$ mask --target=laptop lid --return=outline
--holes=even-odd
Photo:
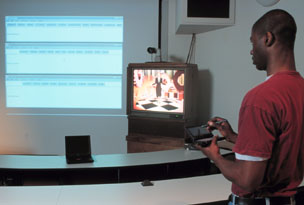
[[[78,136],[65,136],[65,146],[66,156],[67,158],[74,157],[91,156],[91,150],[90,135],[80,135]]]

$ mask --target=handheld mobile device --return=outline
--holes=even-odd
[[[185,142],[192,145],[192,146],[197,145],[199,145],[203,147],[206,147],[210,145],[214,135],[205,128],[201,126],[196,126],[194,127],[187,127],[185,128],[186,132],[186,137]],[[218,137],[217,141],[223,140],[226,138],[222,137]]]

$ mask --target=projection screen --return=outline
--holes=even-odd
[[[133,63],[150,61],[151,57],[146,51],[147,47],[158,47],[158,0],[68,0],[0,0],[0,135],[0,154],[64,154],[64,137],[74,135],[91,135],[92,149],[93,154],[114,153],[125,153],[127,149],[125,137],[128,133],[128,122],[126,114],[126,68],[129,63]]]

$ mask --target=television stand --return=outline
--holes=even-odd
[[[175,149],[179,149],[184,147],[184,138],[180,138],[163,136],[151,135],[141,134],[133,133],[135,134],[130,134],[126,136],[127,144],[127,151],[128,153],[147,152],[158,151]]]
[[[128,116],[128,136],[126,137],[127,143],[127,149],[128,153],[141,152],[159,151],[166,150],[184,148],[185,132],[185,127],[189,126],[192,124],[182,119],[172,119],[152,118],[136,116]]]
[[[128,134],[138,134],[151,135],[168,137],[177,138],[185,138],[185,127],[197,125],[197,123],[193,122],[186,122],[185,120],[181,119],[169,119],[141,117],[137,116],[128,116]]]

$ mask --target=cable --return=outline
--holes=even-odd
[[[186,62],[186,64],[189,64],[190,63],[193,56],[195,46],[196,40],[196,34],[194,33],[193,32],[192,37],[189,50]]]
[[[158,47],[160,59],[160,63],[162,60],[161,45],[161,41],[162,41],[161,37],[162,29],[162,0],[159,0],[159,11],[158,26]]]

